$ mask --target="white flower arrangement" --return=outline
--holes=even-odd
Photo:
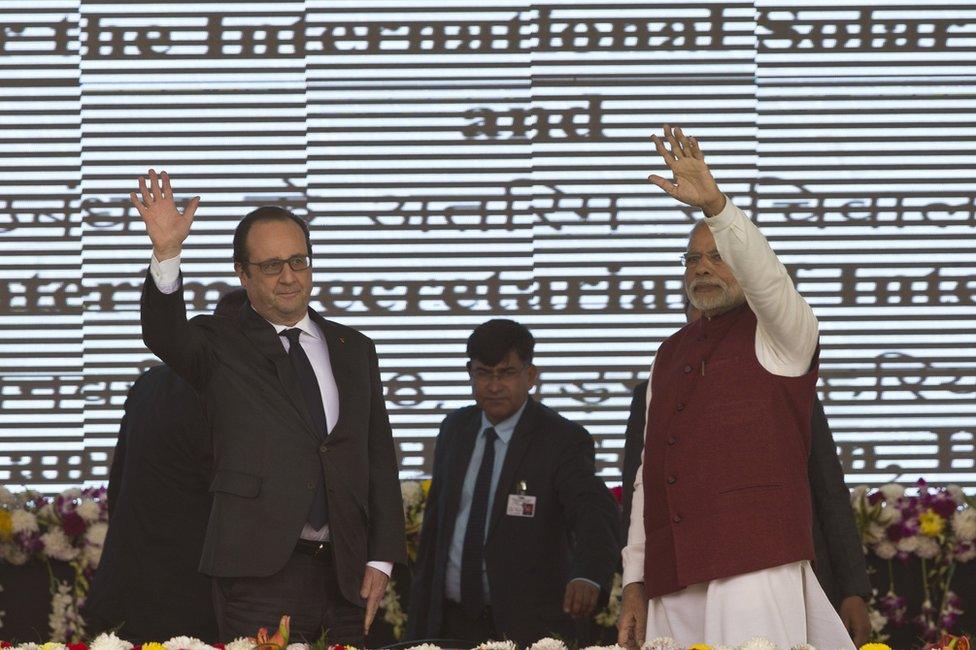
[[[89,646],[89,650],[132,650],[133,644],[123,640],[118,637],[113,633],[102,633],[95,638]]]
[[[923,559],[931,560],[932,559],[939,555],[941,549],[938,541],[930,537],[924,536],[919,536],[915,552],[916,555]]]
[[[739,650],[779,650],[778,646],[769,640],[760,637],[756,637],[751,639],[739,646]]]
[[[177,636],[165,641],[162,645],[168,650],[213,650],[213,647],[202,641],[193,637],[183,636]]]
[[[878,543],[874,550],[877,555],[882,559],[887,560],[891,559],[897,555],[898,550],[894,544],[887,540],[883,540]]]
[[[886,501],[891,502],[903,497],[905,493],[905,488],[903,485],[895,483],[889,483],[882,486],[880,490]]]
[[[549,637],[545,637],[528,646],[527,650],[567,650],[567,646],[563,641]]]
[[[626,650],[625,648],[617,644],[607,646],[589,646],[582,649],[583,650]]]
[[[393,628],[393,634],[395,639],[400,640],[405,630],[407,619],[407,614],[402,608],[395,581],[389,580],[386,591],[378,606],[384,611],[383,620]]]
[[[239,637],[224,645],[226,650],[252,650],[254,646],[252,642],[245,637]]]
[[[640,650],[682,650],[674,639],[670,637],[659,637],[646,641]]]
[[[77,558],[80,553],[79,549],[73,546],[70,540],[64,532],[58,528],[51,528],[41,535],[41,540],[44,545],[44,553],[49,557],[53,559],[69,562]]]
[[[957,539],[961,541],[973,541],[976,537],[976,509],[972,508],[968,508],[957,512],[952,516],[951,525]]]
[[[13,534],[26,534],[39,532],[39,525],[35,514],[26,510],[20,509],[12,510],[11,517],[11,529]]]
[[[518,649],[515,643],[511,641],[488,641],[477,646],[474,650],[518,650]]]
[[[89,524],[100,521],[102,508],[98,502],[92,499],[83,499],[77,506],[75,511]]]

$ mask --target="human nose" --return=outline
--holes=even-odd
[[[282,270],[279,275],[279,282],[286,284],[290,284],[296,281],[297,277],[297,273],[293,271],[288,263],[285,263],[282,268]]]

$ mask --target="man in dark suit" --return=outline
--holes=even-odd
[[[555,633],[568,640],[574,636],[573,619],[592,616],[602,592],[608,593],[619,548],[617,506],[602,480],[595,475],[593,441],[583,428],[533,400],[528,393],[539,375],[533,360],[534,338],[524,326],[509,320],[493,319],[476,328],[467,343],[468,365],[476,404],[453,412],[444,419],[438,437],[408,616],[408,638],[451,638],[476,643],[489,639],[510,639],[523,646]]]
[[[812,416],[811,443],[808,471],[813,505],[813,528],[816,562],[814,569],[819,581],[850,632],[857,648],[868,642],[871,630],[866,601],[871,592],[863,551],[850,504],[850,497],[832,435],[819,398],[815,398]],[[648,383],[645,379],[635,387],[626,431],[623,471],[623,533],[625,537],[629,526],[634,484],[644,448]],[[686,310],[689,322],[696,320],[701,314],[686,301]]]
[[[211,598],[211,579],[197,571],[212,500],[208,490],[212,476],[212,440],[204,408],[197,394],[166,365],[158,365],[141,374],[129,391],[112,461],[108,489],[110,523],[101,559],[85,602],[85,618],[91,635],[112,629],[133,642],[141,643],[183,635],[208,640],[216,639],[217,631]],[[247,297],[241,288],[221,296],[214,314],[229,318],[236,316]]]
[[[249,299],[235,320],[203,316],[187,321],[178,261],[200,198],[191,199],[182,215],[176,207],[168,177],[150,170],[149,179],[139,179],[141,196],[131,195],[154,246],[142,300],[142,325],[145,344],[202,395],[212,430],[214,455],[213,505],[199,569],[214,578],[214,604],[221,641],[252,633],[259,626],[275,627],[281,614],[291,614],[293,634],[313,641],[327,627],[330,642],[361,645],[386,587],[393,562],[405,562],[405,534],[395,451],[373,342],[355,330],[324,319],[308,307],[312,287],[311,248],[307,224],[282,208],[266,207],[251,212],[239,224],[234,235],[234,267]]]

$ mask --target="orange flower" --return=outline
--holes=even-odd
[[[282,650],[288,645],[290,629],[290,616],[284,614],[281,618],[278,629],[274,635],[269,637],[267,629],[263,627],[258,630],[256,637],[248,639],[255,646],[255,650]]]

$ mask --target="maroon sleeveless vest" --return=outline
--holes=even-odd
[[[645,545],[645,593],[648,599],[674,592],[693,584],[814,558],[811,525],[811,503],[807,470],[810,442],[811,410],[817,376],[817,353],[807,374],[793,378],[773,375],[761,366],[755,354],[756,317],[746,305],[711,319],[703,317],[681,329],[662,344],[655,356],[646,433],[643,470]]]

